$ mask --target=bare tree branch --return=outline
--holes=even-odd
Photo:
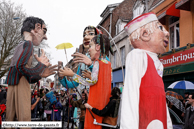
[[[20,6],[16,6],[14,3],[8,2],[4,0],[0,0],[0,78],[4,76],[7,71],[8,71],[11,60],[14,50],[14,49],[22,39],[20,30],[21,30],[22,23],[26,16],[25,12],[23,10],[21,4]],[[19,19],[18,20],[14,20],[15,17],[19,17]]]
[[[4,0],[0,0],[0,78],[3,77],[8,70],[11,62],[11,57],[12,59],[15,48],[19,43],[22,39],[21,34],[21,30],[22,24],[26,17],[26,14],[23,9],[21,5],[17,6],[14,3],[8,2]],[[47,48],[49,47],[47,43],[46,42],[42,42],[40,46],[34,46],[34,53],[38,54],[38,48]],[[32,66],[33,65],[34,67],[37,63],[37,62],[34,58]],[[13,19],[17,17],[19,17],[18,21]],[[50,54],[48,53],[45,54],[50,58]]]

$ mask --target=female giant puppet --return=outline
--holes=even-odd
[[[166,30],[161,24],[154,13],[148,13],[140,16],[136,18],[130,22],[124,27],[129,36],[129,39],[134,48],[127,56],[126,61],[126,71],[125,80],[122,98],[121,115],[121,129],[168,129],[172,129],[172,125],[168,110],[166,104],[166,100],[163,81],[162,78],[163,70],[163,66],[158,58],[158,54],[164,53],[168,44],[169,33]]]
[[[74,59],[74,63],[79,63],[81,64],[77,67],[78,68],[73,70],[75,73],[77,70],[77,74],[81,75],[81,74],[85,72],[85,70],[90,71],[91,73],[92,69],[93,65],[92,66],[92,61],[90,59],[90,55],[88,54],[89,44],[90,40],[95,36],[98,34],[102,34],[102,32],[98,29],[92,26],[88,26],[84,29],[83,36],[83,44],[80,45],[79,48],[78,52],[80,52],[73,55],[71,56],[80,57],[84,58],[86,62],[85,62],[81,59],[80,58],[76,58]],[[65,88],[67,86],[69,88],[74,88],[74,84],[76,87],[80,84],[75,81],[73,81],[73,83],[67,80],[66,77],[63,77],[60,81]],[[85,87],[85,86],[81,84],[79,85],[83,87],[81,88]],[[88,68],[89,63],[90,65]],[[77,65],[78,64],[74,65],[77,66]],[[85,63],[87,64],[84,64]]]
[[[89,53],[93,62],[93,68],[90,81],[88,78],[87,80],[76,74],[70,69],[66,68],[63,69],[65,70],[60,69],[59,73],[64,76],[68,76],[72,77],[75,82],[85,85],[90,85],[90,89],[89,93],[88,102],[89,103],[93,106],[99,108],[100,110],[103,109],[108,102],[111,95],[111,64],[106,58],[106,56],[109,52],[113,53],[110,43],[109,39],[104,35],[99,35],[94,37],[90,42],[90,44]],[[84,129],[101,129],[102,127],[98,125],[94,125],[93,122],[94,120],[92,116],[89,112],[90,111],[86,110]],[[102,117],[93,114],[98,123],[102,123]]]

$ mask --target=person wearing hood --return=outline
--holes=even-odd
[[[57,102],[55,104],[51,105],[50,106],[51,109],[53,109],[52,112],[51,117],[51,121],[59,121],[61,120],[61,112],[62,106],[60,102],[59,101],[59,95],[56,96]],[[54,114],[53,116],[53,112],[54,110]],[[54,117],[54,120],[53,119]]]

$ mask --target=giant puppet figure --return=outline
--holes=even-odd
[[[49,61],[45,55],[44,51],[42,49],[42,54],[39,58],[36,54],[35,57],[38,62],[38,64],[33,68],[31,68],[32,58],[34,54],[33,47],[33,45],[38,46],[42,41],[43,40],[47,40],[47,36],[46,35],[47,29],[45,24],[43,20],[39,18],[35,17],[27,17],[23,23],[23,25],[21,29],[21,35],[23,36],[24,40],[19,43],[18,46],[16,46],[15,50],[10,66],[6,80],[6,84],[8,84],[8,89],[6,107],[6,120],[9,121],[13,121],[15,120],[15,116],[17,117],[18,121],[31,121],[31,98],[30,83],[34,83],[41,79],[41,77],[46,77],[50,75],[55,74],[55,69],[56,65],[50,67],[50,65]]]
[[[134,48],[127,56],[126,61],[126,71],[124,87],[122,98],[121,117],[121,129],[172,129],[172,125],[171,121],[167,107],[163,81],[162,79],[163,71],[163,66],[158,58],[158,54],[161,54],[165,52],[169,41],[169,34],[159,21],[154,13],[146,13],[134,19],[125,26],[125,29],[129,36],[129,39]]]
[[[84,30],[83,35],[83,44],[80,45],[78,51],[80,53],[76,53],[71,56],[78,57],[74,59],[74,63],[80,63],[78,67],[72,71],[76,72],[77,70],[77,74],[81,75],[81,74],[85,73],[85,69],[86,70],[90,72],[92,71],[92,66],[93,68],[92,62],[90,58],[90,55],[88,54],[89,44],[90,40],[95,36],[98,34],[102,34],[102,32],[98,29],[95,27],[91,26],[87,26]],[[77,87],[79,84],[80,83],[78,83],[74,81],[73,82],[73,83],[69,81],[68,81],[66,77],[62,77],[64,78],[59,79],[63,86],[65,87],[67,86],[69,88],[74,88],[74,84]],[[83,90],[84,85],[80,84],[81,85]],[[84,61],[87,61],[87,63],[85,64],[85,62]],[[88,64],[90,64],[88,68],[88,65],[85,65]],[[84,60],[83,62],[83,58]],[[80,57],[82,58],[79,58]]]
[[[100,35],[95,36],[90,42],[89,54],[90,54],[91,59],[93,62],[93,67],[91,75],[91,79],[85,79],[79,75],[74,73],[71,69],[68,68],[60,69],[59,73],[63,76],[68,76],[72,77],[74,81],[81,84],[90,86],[88,101],[91,105],[91,106],[96,107],[101,110],[102,109],[103,109],[108,102],[111,95],[111,64],[106,58],[106,54],[107,56],[110,50],[111,54],[113,53],[110,43],[109,39],[104,35],[98,34]],[[101,129],[102,127],[98,125],[94,125],[93,122],[94,120],[92,116],[89,112],[89,110],[86,110],[84,129]],[[102,121],[103,117],[98,116],[94,114],[93,114],[97,121],[97,122],[102,123]]]
[[[79,46],[78,53],[73,54],[72,56],[77,57],[73,59],[75,60],[74,61],[75,65],[73,66],[77,66],[78,62],[79,63],[78,67],[72,70],[75,72],[79,75],[82,75],[84,78],[86,73],[85,69],[86,70],[90,72],[91,72],[93,67],[92,62],[88,53],[89,45],[91,39],[98,34],[99,34],[103,33],[98,29],[92,26],[86,26],[83,33],[83,44],[82,44]],[[78,84],[81,88],[79,89],[82,89],[89,85],[86,85],[80,84],[75,81],[72,81],[72,82],[66,79],[68,78],[64,77],[61,77],[60,73],[59,76],[59,80],[64,87],[73,88],[76,86],[77,88]],[[83,111],[82,113],[81,111],[81,116],[85,116],[85,113],[87,113]],[[88,63],[83,62],[83,60],[87,62]],[[82,58],[79,58],[80,57]],[[83,58],[85,59],[82,59]],[[89,64],[91,65],[88,65]],[[64,110],[63,111],[64,113]]]

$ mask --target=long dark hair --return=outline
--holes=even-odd
[[[106,35],[100,34],[96,36],[92,39],[95,43],[95,44],[99,44],[100,46],[101,53],[104,55],[104,54],[107,55],[109,54],[109,50],[110,52],[113,56],[113,51],[111,46],[110,41]]]
[[[112,97],[116,97],[116,98],[120,97],[121,92],[119,88],[118,87],[114,87],[111,92]]]

